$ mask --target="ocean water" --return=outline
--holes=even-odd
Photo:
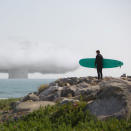
[[[54,81],[54,79],[0,79],[0,99],[11,98],[15,98],[22,97],[26,95],[31,92],[37,91],[40,85],[43,84],[47,84]]]

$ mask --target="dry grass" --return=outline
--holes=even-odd
[[[47,84],[42,84],[38,89],[39,94],[40,93],[49,87],[49,85]]]

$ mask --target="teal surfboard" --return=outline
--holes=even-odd
[[[123,64],[123,62],[117,60],[109,59],[103,59],[103,68],[110,68],[121,67]],[[96,68],[95,65],[95,58],[87,58],[83,59],[80,59],[79,64],[84,67],[92,68]]]

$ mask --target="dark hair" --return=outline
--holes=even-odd
[[[99,54],[100,54],[100,50],[95,51]]]

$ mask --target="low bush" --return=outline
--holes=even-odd
[[[38,90],[39,94],[47,88],[48,88],[48,84],[44,84],[42,85],[38,88]]]
[[[21,99],[19,98],[12,98],[8,99],[0,99],[0,110],[6,111],[11,109],[11,105],[12,103],[17,101]]]
[[[0,124],[0,131],[130,131],[131,129],[131,119],[127,121],[123,119],[119,120],[115,118],[112,118],[108,120],[103,121],[97,120],[98,119],[94,116],[90,114],[90,112],[85,110],[86,104],[87,103],[81,102],[79,103],[72,104],[72,103],[60,105],[50,106],[45,107],[47,108],[40,108],[40,109],[21,118],[16,121],[12,121],[6,122]]]

